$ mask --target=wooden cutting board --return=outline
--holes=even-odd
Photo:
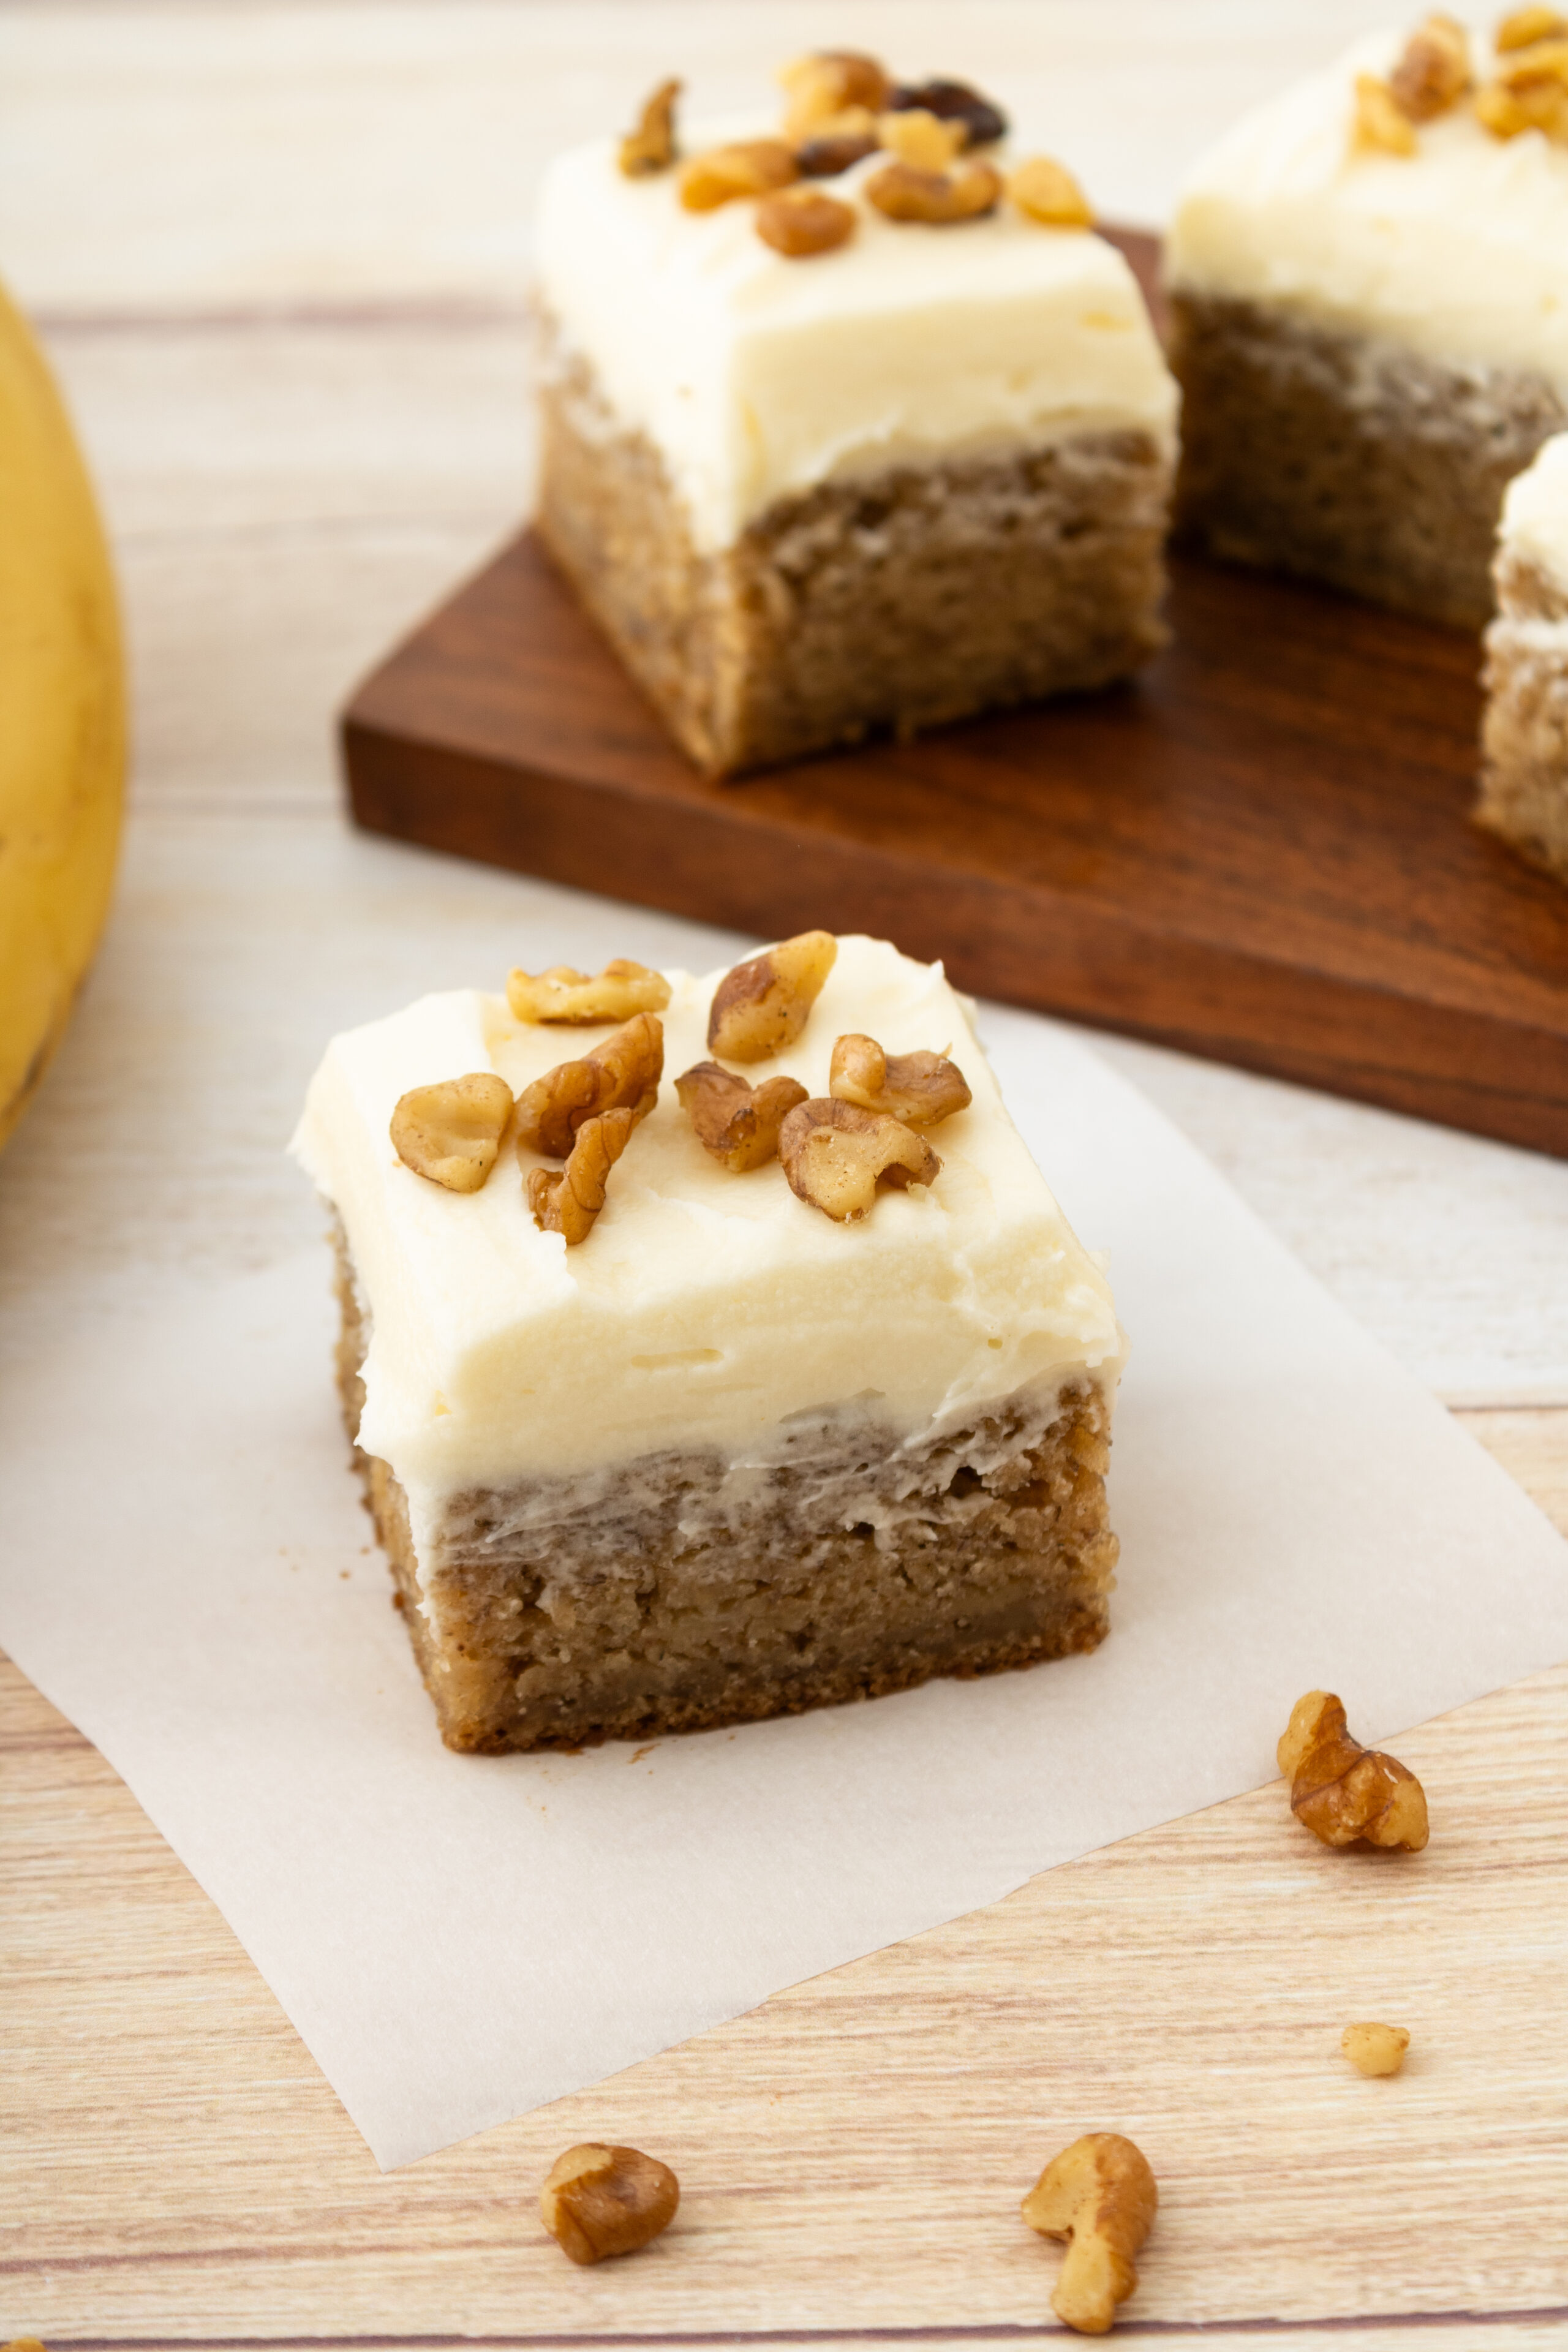
[[[1297,584],[1179,559],[1173,566],[1171,646],[1134,684],[810,761],[733,783],[706,782],[684,760],[527,530],[394,652],[357,691],[343,716],[343,749],[353,815],[370,829],[769,938],[814,925],[888,934],[970,989],[1568,1157],[1568,893],[1470,824],[1479,705],[1477,642]],[[1152,238],[1117,236],[1147,281],[1157,264]]]

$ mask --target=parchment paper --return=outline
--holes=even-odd
[[[984,1024],[1009,1102],[1083,1237],[1105,1248],[1133,1353],[1119,1413],[1111,1494],[1123,1550],[1111,1636],[1095,1656],[772,1724],[567,1758],[459,1759],[443,1750],[351,1477],[330,1383],[326,1254],[223,1286],[102,1298],[88,1320],[8,1329],[0,1355],[0,1643],[111,1761],[243,1940],[384,2168],[396,2165],[598,2079],[754,2005],[775,1990],[1002,1896],[1035,1872],[1272,1778],[1274,1744],[1293,1698],[1315,1684],[1339,1689],[1363,1739],[1392,1734],[1568,1654],[1568,1549],[1501,1470],[1321,1290],[1173,1128],[1068,1033],[1019,1013],[988,1011]]]

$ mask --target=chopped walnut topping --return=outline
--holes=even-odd
[[[785,1115],[807,1099],[807,1089],[794,1078],[778,1076],[753,1088],[745,1079],[710,1060],[693,1066],[676,1080],[676,1091],[705,1150],[733,1172],[747,1172],[771,1160],[777,1153],[779,1130]]]
[[[1499,80],[1481,89],[1474,101],[1475,113],[1485,129],[1494,137],[1506,141],[1535,129],[1558,143],[1568,144],[1568,87],[1549,74],[1522,79],[1510,88]]]
[[[829,178],[838,176],[879,150],[873,118],[866,114],[867,129],[838,129],[813,135],[795,148],[795,161],[802,175],[808,178]],[[849,115],[839,120],[850,121]]]
[[[1411,121],[1421,122],[1434,119],[1454,107],[1470,87],[1472,79],[1468,32],[1454,17],[1440,13],[1429,16],[1412,36],[1390,77],[1389,87],[1395,103]]]
[[[1362,2074],[1369,2076],[1389,2076],[1399,2073],[1411,2040],[1409,2030],[1373,2021],[1348,2024],[1342,2034],[1341,2050]]]
[[[900,111],[913,108],[927,111],[946,121],[963,122],[970,148],[993,143],[1005,136],[1008,127],[1006,117],[998,107],[967,84],[953,79],[934,79],[919,85],[896,87],[887,100],[888,111]]]
[[[755,230],[764,243],[788,258],[806,258],[831,251],[849,241],[858,222],[853,207],[816,189],[792,187],[763,198],[756,210]]]
[[[981,217],[994,209],[1002,193],[1002,177],[987,163],[974,161],[952,173],[926,171],[896,162],[873,175],[864,190],[869,202],[888,217],[901,222],[950,225]]]
[[[795,936],[733,968],[718,985],[710,1009],[706,1042],[711,1054],[745,1063],[766,1059],[793,1045],[803,1032],[811,1009],[837,960],[837,941],[829,932],[816,930]]]
[[[1062,165],[1050,158],[1034,157],[1022,163],[1007,175],[1007,191],[1016,207],[1029,218],[1043,225],[1057,227],[1087,227],[1093,225],[1094,213],[1077,179]]]
[[[468,1193],[482,1188],[494,1163],[513,1106],[510,1087],[495,1073],[477,1073],[413,1089],[399,1097],[390,1123],[391,1140],[400,1160],[414,1171],[449,1191]]]
[[[879,61],[860,52],[828,51],[808,54],[795,60],[782,70],[778,78],[786,93],[785,136],[795,142],[814,135],[850,108],[863,108],[875,116],[887,105],[890,83]]]
[[[792,184],[799,173],[791,148],[778,140],[762,139],[719,146],[695,157],[681,170],[679,198],[685,210],[709,212],[736,199],[760,195]]]
[[[563,1169],[556,1172],[534,1166],[527,1174],[526,1200],[536,1224],[543,1231],[561,1233],[569,1247],[584,1241],[605,1202],[609,1171],[625,1150],[642,1115],[625,1107],[586,1118],[576,1132]]]
[[[967,136],[963,121],[944,121],[932,112],[921,109],[885,112],[876,123],[879,143],[896,161],[925,172],[944,173],[964,147]]]
[[[945,1056],[927,1050],[889,1057],[872,1037],[854,1032],[837,1038],[831,1057],[829,1089],[831,1097],[872,1112],[885,1113],[913,1128],[935,1125],[967,1107],[973,1097],[960,1068]]]
[[[792,1191],[836,1222],[858,1221],[871,1209],[879,1182],[899,1189],[931,1183],[942,1164],[929,1144],[902,1121],[830,1097],[808,1099],[788,1113],[780,1129],[778,1151]]]
[[[523,1023],[584,1025],[625,1021],[638,1012],[662,1012],[670,1000],[670,987],[662,975],[633,961],[618,959],[611,961],[596,977],[590,978],[569,967],[554,967],[537,976],[515,969],[508,975],[507,998],[513,1017]]]
[[[671,166],[679,155],[675,127],[675,106],[683,86],[679,79],[670,78],[658,85],[644,103],[636,129],[621,141],[618,152],[619,169],[628,178],[659,173]]]
[[[1298,1701],[1276,1750],[1279,1769],[1290,1781],[1291,1811],[1324,1843],[1339,1848],[1363,1840],[1375,1846],[1417,1852],[1426,1846],[1429,1833],[1426,1797],[1419,1780],[1392,1756],[1364,1748],[1348,1734],[1345,1708],[1336,1696],[1315,1690]]]
[[[1352,142],[1353,149],[1364,152],[1383,152],[1403,156],[1415,155],[1418,146],[1413,125],[1396,103],[1387,82],[1372,74],[1359,74],[1355,79]]]
[[[562,1064],[525,1088],[517,1099],[517,1143],[520,1158],[525,1150],[563,1160],[573,1149],[574,1139],[585,1122],[611,1110],[626,1108],[639,1119],[654,1107],[663,1066],[663,1026],[656,1015],[645,1013],[635,1016],[582,1058]]]
[[[676,2175],[661,2162],[630,2147],[587,2144],[573,2147],[557,2158],[541,2190],[541,2210],[544,2227],[574,2262],[584,2264],[641,2248],[666,2228],[678,2209],[679,2192]]]
[[[1568,16],[1549,6],[1532,5],[1515,10],[1500,23],[1495,37],[1495,47],[1500,54],[1530,47],[1545,41],[1568,37]]]

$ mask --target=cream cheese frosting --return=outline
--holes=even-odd
[[[1173,288],[1286,307],[1317,321],[1384,336],[1439,362],[1537,373],[1568,394],[1568,151],[1533,129],[1508,141],[1491,136],[1466,105],[1419,127],[1417,153],[1407,157],[1352,151],[1351,127],[1356,74],[1386,74],[1401,51],[1406,34],[1392,30],[1359,44],[1333,67],[1247,115],[1197,163],[1183,188],[1167,247],[1167,276]]]
[[[847,246],[807,260],[786,259],[761,241],[744,200],[700,215],[682,210],[674,173],[629,180],[616,167],[616,142],[602,140],[558,157],[546,176],[536,226],[537,289],[567,357],[586,361],[618,424],[644,435],[659,452],[701,548],[723,547],[778,498],[899,463],[994,454],[1090,430],[1135,428],[1172,446],[1178,397],[1124,257],[1089,231],[1040,227],[1009,207],[956,227],[893,223],[857,198],[858,184],[888,158],[879,155],[823,186],[858,207],[858,231]],[[688,152],[769,125],[701,125],[684,140]]]
[[[1505,496],[1501,526],[1502,550],[1531,562],[1568,593],[1568,432],[1545,442],[1531,466],[1513,478]],[[1561,634],[1565,625],[1552,625]]]
[[[1105,1273],[1078,1242],[1007,1115],[962,1000],[942,972],[869,939],[847,936],[800,1042],[752,1075],[786,1072],[825,1095],[833,1041],[847,1029],[872,1033],[889,1053],[949,1047],[971,1083],[973,1105],[931,1132],[943,1166],[931,1187],[881,1193],[864,1223],[839,1226],[791,1193],[779,1163],[735,1176],[705,1153],[675,1097],[671,1078],[706,1055],[706,1019],[719,975],[671,974],[661,1096],[612,1174],[607,1204],[587,1241],[574,1249],[534,1226],[510,1145],[479,1193],[448,1193],[400,1163],[387,1136],[392,1110],[405,1090],[472,1071],[497,1070],[515,1090],[598,1041],[607,1030],[520,1025],[501,997],[469,989],[434,996],[333,1040],[312,1083],[292,1150],[342,1218],[372,1324],[361,1444],[389,1465],[409,1495],[416,1542],[452,1495],[547,1474],[573,1475],[675,1447],[715,1448],[731,1462],[762,1458],[788,1419],[848,1404],[901,1437],[960,1427],[994,1400],[1086,1371],[1113,1385],[1124,1349]]]

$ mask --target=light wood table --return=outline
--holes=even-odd
[[[0,1672],[0,2330],[65,2345],[999,2344],[1046,2333],[1057,2257],[1020,2226],[1016,2205],[1045,2157],[1085,2127],[1122,2128],[1150,2153],[1163,2201],[1122,2336],[1215,2325],[1238,2347],[1277,2339],[1534,2347],[1568,2338],[1568,1670],[1492,1696],[1400,1743],[1428,1786],[1438,1833],[1415,1862],[1328,1854],[1264,1790],[1045,1875],[998,1906],[816,1981],[608,2084],[384,2179],[236,1940],[103,1761],[9,1664]],[[724,104],[773,57],[829,36],[1009,79],[1122,216],[1157,217],[1181,161],[1239,104],[1384,14],[1385,2],[978,0],[958,18],[922,1],[751,6],[145,6],[0,10],[0,264],[44,319],[114,523],[138,671],[135,804],[114,928],[60,1064],[0,1169],[0,1296],[78,1312],[100,1284],[266,1265],[312,1236],[315,1212],[278,1149],[328,1032],[508,957],[523,931],[545,961],[571,959],[596,909],[565,893],[355,839],[337,814],[328,716],[357,672],[512,525],[528,495],[521,227],[540,156],[669,66],[700,57]],[[1110,1045],[1347,1302],[1467,1413],[1470,1427],[1568,1529],[1568,1171],[1549,1162],[1131,1045]],[[583,2136],[631,2139],[673,2162],[685,2189],[677,2226],[644,2258],[579,2273],[539,2232],[532,2200],[551,2157]],[[1336,2053],[1352,2016],[1407,2023],[1415,2048],[1396,2083],[1362,2082]],[[623,952],[718,961],[726,940],[627,909]]]

